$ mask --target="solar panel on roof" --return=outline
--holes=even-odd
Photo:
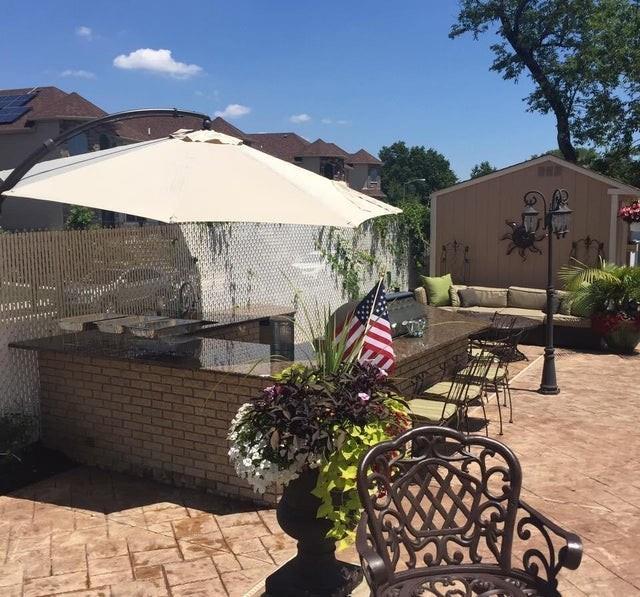
[[[0,109],[7,107],[19,107],[23,106],[29,102],[36,94],[21,94],[19,95],[6,95],[0,96]]]
[[[20,107],[8,107],[0,108],[0,124],[9,124],[14,122],[24,114],[31,109],[25,105]]]

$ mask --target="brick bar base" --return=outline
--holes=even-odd
[[[398,364],[393,376],[396,387],[402,392],[409,394],[414,391],[416,377],[420,376],[422,384],[426,386],[440,381],[443,375],[452,371],[454,363],[460,361],[467,353],[468,341],[466,337],[457,341],[444,344],[427,353],[417,354],[414,358],[401,360]]]
[[[256,495],[246,482],[238,478],[228,459],[228,432],[231,421],[240,406],[268,384],[268,379],[209,371],[203,372],[117,360],[98,359],[46,351],[39,353],[42,423],[42,437],[45,445],[62,452],[81,463],[150,478],[180,486],[202,488],[221,495],[272,505],[277,502],[276,491],[260,496]],[[412,393],[415,377],[421,374],[427,379],[437,380],[455,357],[466,352],[466,338],[400,362],[393,378],[401,392]]]
[[[39,352],[39,363],[41,391],[42,439],[46,446],[61,451],[80,463],[150,478],[180,486],[202,488],[218,494],[270,505],[276,504],[276,492],[258,496],[246,482],[238,478],[229,461],[227,436],[231,421],[240,406],[269,383],[265,379],[212,372],[201,372],[122,361],[98,359],[51,352]]]

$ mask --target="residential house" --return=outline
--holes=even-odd
[[[382,162],[363,149],[353,154],[346,151],[334,143],[320,139],[310,142],[294,132],[258,133],[246,133],[219,117],[213,121],[212,126],[214,130],[240,138],[246,143],[257,149],[331,179],[344,181],[356,190],[377,198],[385,198],[381,188],[381,170]]]
[[[105,111],[75,92],[68,93],[52,86],[0,90],[0,170],[12,169],[43,143],[80,124],[106,115]],[[73,137],[63,146],[52,151],[45,159],[53,159],[166,136],[179,128],[198,128],[202,123],[196,118],[181,118],[178,122],[172,117],[155,117],[139,119],[104,125]],[[6,230],[35,229],[58,229],[63,228],[70,206],[27,199],[8,198],[4,201],[0,218],[0,227]],[[144,219],[103,210],[96,210],[96,218],[102,225],[111,226],[127,224],[138,225],[144,223]]]
[[[80,124],[106,115],[105,111],[75,92],[68,93],[53,86],[0,90],[0,170],[12,169],[43,143]],[[293,132],[275,133],[247,133],[220,117],[216,117],[211,124],[213,130],[242,139],[245,144],[334,180],[344,180],[353,188],[375,197],[384,197],[380,187],[380,172],[381,162],[363,149],[352,155],[335,144],[321,139],[311,142]],[[165,137],[181,128],[201,128],[201,119],[193,117],[168,117],[139,118],[101,126],[73,137],[63,146],[52,151],[45,159],[53,159],[126,144]],[[15,198],[6,198],[0,214],[0,228],[7,230],[36,229],[58,229],[64,226],[70,207],[62,204]],[[96,209],[96,220],[104,226],[141,225],[147,221],[143,218]]]

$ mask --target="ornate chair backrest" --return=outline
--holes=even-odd
[[[471,565],[481,570],[509,570],[515,523],[521,486],[521,467],[510,449],[493,439],[479,436],[468,436],[448,428],[433,426],[413,428],[394,440],[375,445],[364,457],[359,466],[357,483],[368,526],[368,543],[383,560],[390,580],[407,569],[424,569],[426,574],[440,574]]]

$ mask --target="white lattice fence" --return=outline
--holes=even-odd
[[[199,306],[205,314],[213,314],[217,310],[262,303],[292,305],[297,291],[308,304],[318,303],[335,307],[344,301],[340,283],[316,247],[321,229],[316,227],[249,224],[191,224],[81,231],[47,231],[0,235],[0,416],[9,413],[38,414],[38,385],[35,355],[7,348],[9,342],[59,333],[56,322],[58,318],[110,310],[127,314],[176,313],[178,291],[182,283],[189,281],[196,290]],[[343,238],[354,240],[363,250],[374,251],[376,246],[369,233],[342,232]],[[366,291],[375,282],[377,271],[363,272],[362,288]],[[406,268],[396,266],[392,279],[406,283]],[[380,263],[393,263],[391,256],[378,255]]]

